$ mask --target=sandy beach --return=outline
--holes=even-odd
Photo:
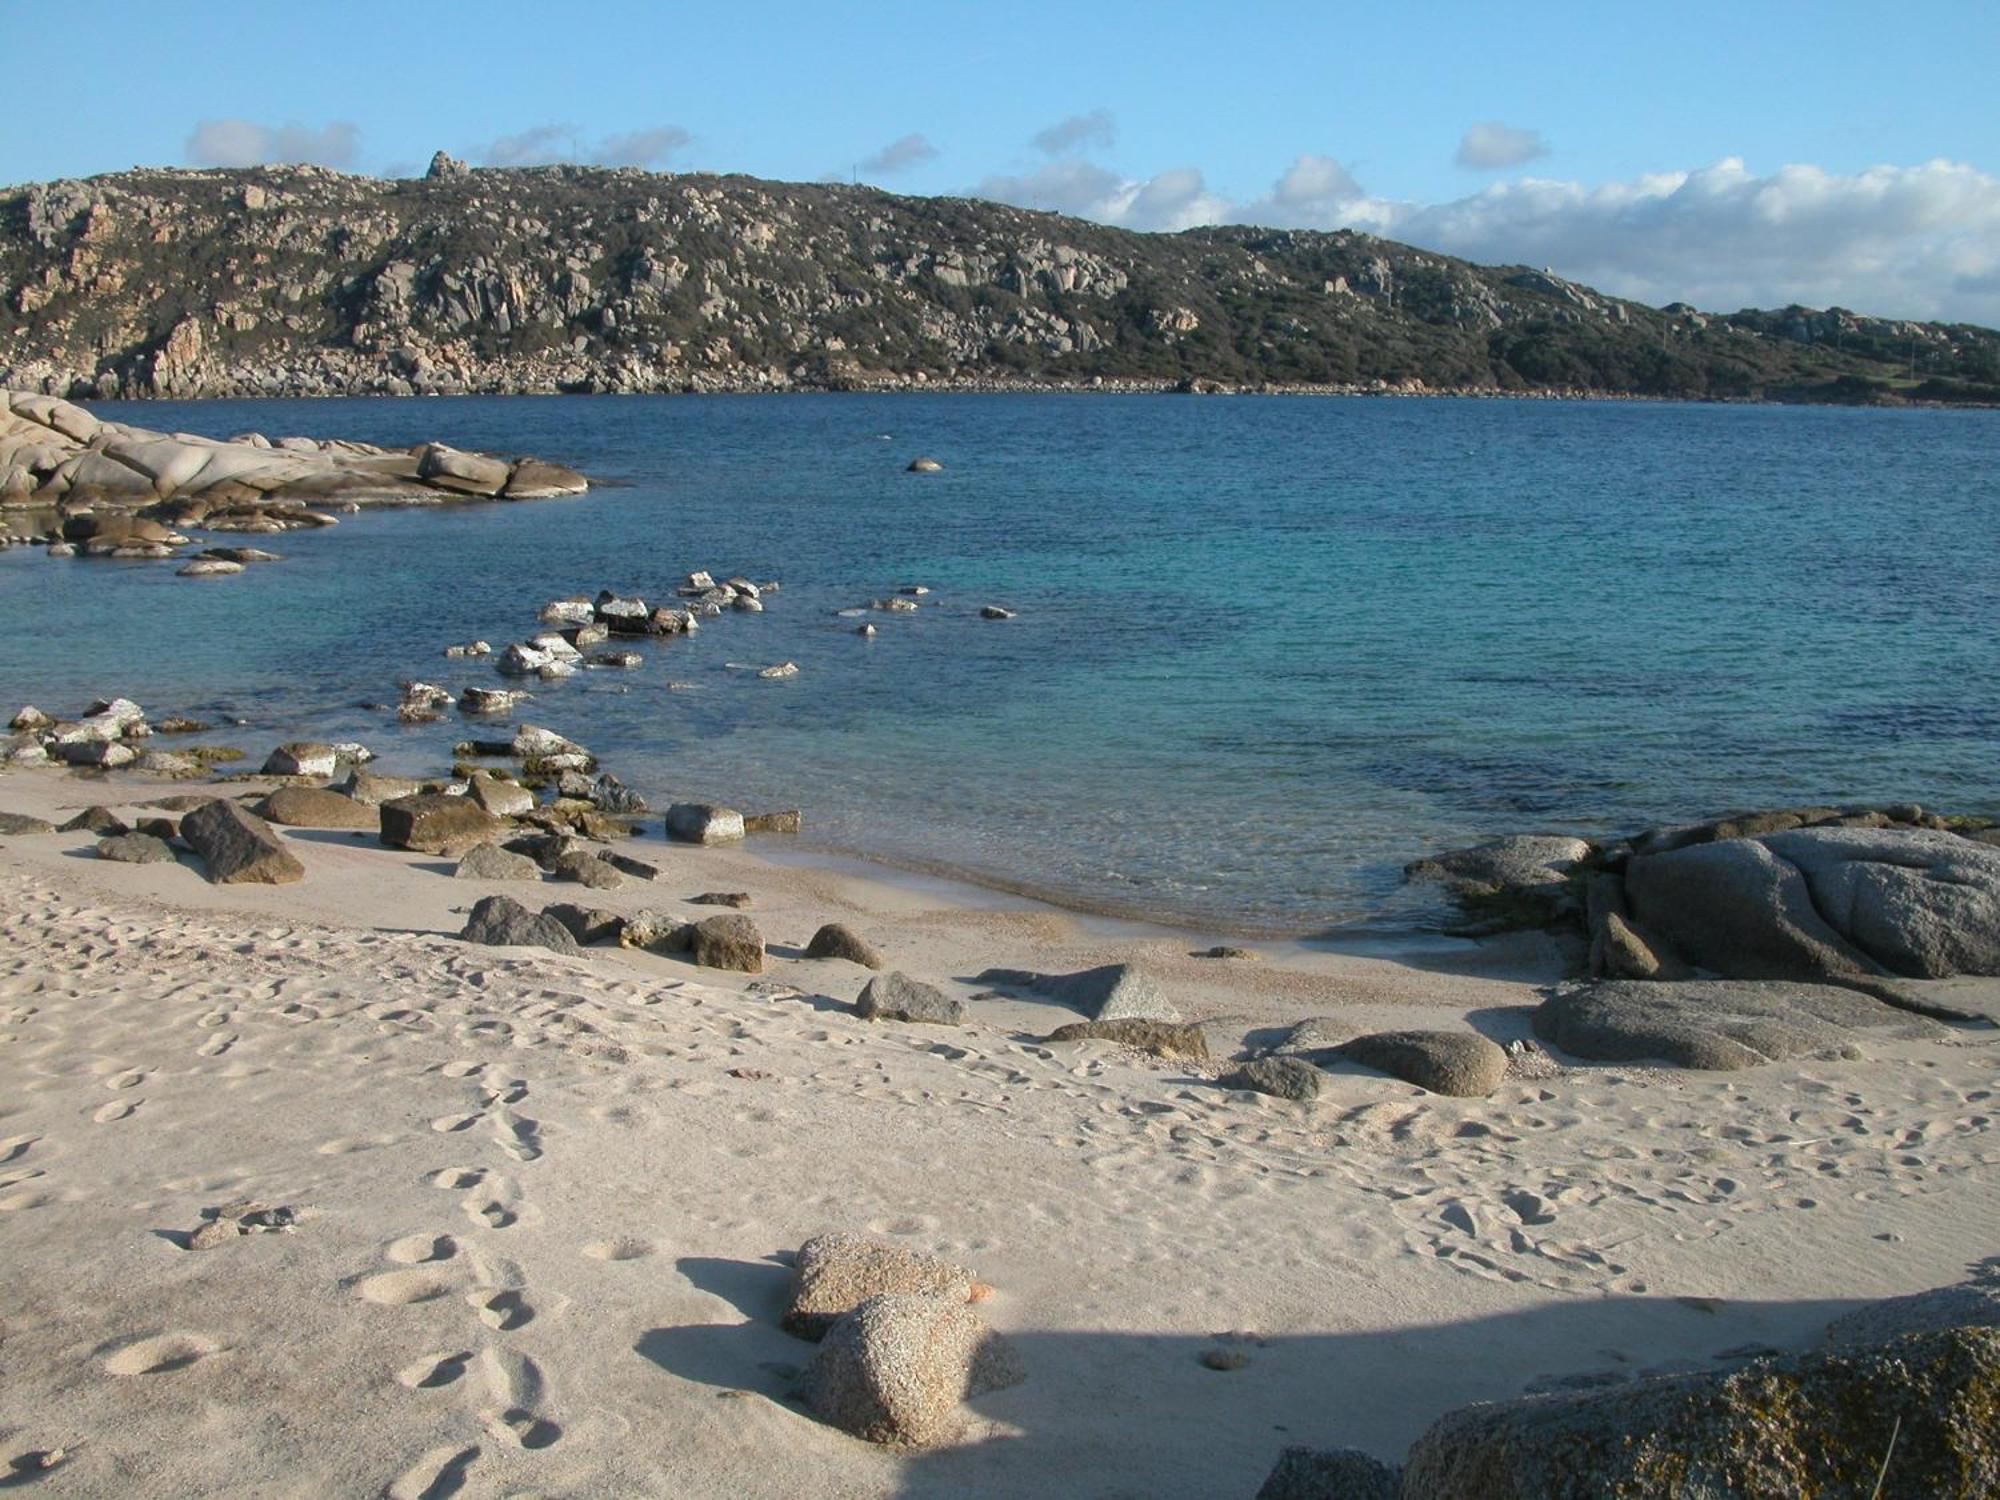
[[[614,911],[675,907],[704,890],[745,890],[773,957],[758,979],[616,948],[574,959],[455,940],[481,885],[361,834],[282,831],[308,876],[292,887],[210,886],[192,862],[130,867],[96,859],[88,832],[7,838],[0,864],[7,942],[0,963],[0,1460],[47,1495],[1048,1495],[1251,1495],[1286,1444],[1357,1447],[1392,1461],[1440,1414],[1469,1402],[1814,1346],[1828,1320],[1863,1301],[1958,1280],[2000,1222],[2000,1032],[1965,1029],[1933,1042],[1869,1040],[1865,1057],[1713,1074],[1618,1066],[1529,1066],[1487,1099],[1447,1099],[1359,1068],[1335,1069],[1312,1104],[1217,1087],[1225,1058],[1307,1015],[1521,1036],[1555,956],[1518,942],[1432,966],[1275,947],[1260,961],[1193,959],[1202,937],[1094,923],[1008,897],[953,901],[942,887],[642,840],[660,879],[589,897]],[[779,1329],[793,1250],[833,1228],[949,1255],[994,1289],[978,1311],[1018,1348],[1026,1381],[970,1403],[952,1443],[918,1454],[870,1446],[814,1419],[790,1395],[814,1348]],[[1064,969],[1136,961],[1206,1028],[1217,1064],[1194,1070],[1100,1042],[1042,1043],[1073,1011],[985,993],[988,968]],[[861,1021],[850,1009],[866,969],[791,955],[827,920],[855,925],[899,968],[970,1002],[964,1028]],[[0,808],[61,820],[94,803],[124,811],[185,786],[24,770],[0,778]],[[293,1229],[184,1249],[208,1211],[246,1200],[295,1210]]]

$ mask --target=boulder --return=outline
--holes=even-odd
[[[430,443],[422,446],[417,455],[417,476],[437,487],[460,493],[490,498],[499,495],[511,479],[511,466],[504,461],[479,454],[462,452],[439,443]]]
[[[545,908],[543,915],[556,921],[569,931],[577,943],[585,945],[619,940],[627,919],[614,912],[567,903],[556,903]]]
[[[10,721],[9,727],[16,731],[35,731],[53,728],[56,723],[55,719],[32,704],[23,706]]]
[[[1309,1101],[1317,1097],[1321,1089],[1323,1077],[1319,1069],[1298,1057],[1280,1055],[1255,1059],[1222,1076],[1218,1081],[1223,1088],[1253,1091],[1295,1101]]]
[[[57,827],[58,832],[87,831],[100,836],[118,834],[129,831],[127,825],[106,807],[94,805]]]
[[[1045,1040],[1055,1043],[1089,1040],[1102,1040],[1130,1047],[1170,1061],[1207,1061],[1209,1054],[1206,1035],[1201,1027],[1187,1024],[1136,1019],[1071,1023],[1058,1028]]]
[[[708,845],[741,839],[745,832],[743,816],[736,810],[711,804],[691,803],[675,803],[668,808],[664,818],[667,836],[680,841]]]
[[[115,740],[88,739],[57,743],[53,748],[55,757],[67,764],[113,769],[132,764],[139,759],[139,753],[129,745]]]
[[[763,972],[764,946],[761,934],[751,918],[736,914],[725,914],[707,918],[694,925],[690,949],[694,962],[703,967],[731,970],[754,974]]]
[[[468,795],[482,808],[497,817],[515,817],[533,810],[537,804],[536,796],[531,790],[515,782],[491,776],[477,776],[470,781]]]
[[[1061,976],[1039,976],[1035,986],[1058,1001],[1080,1010],[1095,1020],[1136,1019],[1178,1021],[1181,1015],[1165,997],[1156,982],[1129,964],[1111,964]]]
[[[357,771],[351,773],[340,789],[354,802],[377,807],[386,802],[417,795],[421,790],[421,784],[416,779]]]
[[[862,990],[855,1004],[856,1014],[867,1020],[889,1019],[917,1023],[948,1025],[962,1025],[966,1016],[964,1003],[931,985],[911,978],[899,972],[893,971],[873,977]]]
[[[180,822],[180,836],[205,863],[208,879],[213,883],[245,883],[286,884],[300,881],[306,872],[298,860],[289,852],[264,820],[231,801],[214,799],[187,813]]]
[[[1941,1026],[1849,988],[1775,981],[1695,980],[1676,982],[1606,981],[1560,991],[1536,1009],[1533,1025],[1540,1039],[1577,1057],[1606,1062],[1656,1061],[1695,1069],[1732,1070],[1798,1057],[1849,1058],[1858,1056],[1856,1033],[1870,1030],[1897,1037],[1936,1037],[1946,1034]]]
[[[1026,1375],[1013,1349],[964,1305],[921,1295],[885,1294],[869,1298],[833,1326],[805,1373],[801,1393],[810,1409],[828,1423],[865,1441],[914,1448],[936,1445],[951,1434],[962,1400],[1019,1383]]]
[[[940,462],[928,457],[921,456],[911,460],[907,467],[907,472],[926,474],[942,472],[943,466]]]
[[[1441,1418],[1408,1452],[1402,1494],[1433,1500],[1600,1500],[1604,1497],[1728,1496],[1751,1500],[1834,1495],[1920,1500],[2000,1494],[2000,1422],[1994,1418],[1995,1391],[2000,1390],[2000,1330],[1958,1327],[1854,1349],[1821,1350],[1756,1361],[1737,1370],[1645,1379],[1607,1391],[1536,1397],[1468,1407]]]
[[[920,1295],[963,1304],[971,1298],[975,1280],[973,1272],[938,1255],[887,1242],[841,1232],[824,1232],[806,1241],[795,1257],[789,1304],[781,1320],[787,1332],[818,1342],[839,1318],[872,1296],[887,1294]]]
[[[380,815],[377,808],[335,791],[321,788],[292,786],[276,789],[256,806],[258,813],[270,822],[283,826],[317,829],[346,829],[379,831]]]
[[[563,955],[576,956],[580,951],[577,940],[568,926],[547,912],[532,912],[509,897],[496,895],[483,898],[473,908],[467,923],[459,935],[463,941],[496,946],[539,946]]]
[[[802,815],[799,810],[792,809],[745,816],[744,826],[746,834],[798,834],[802,829]]]
[[[2000,1255],[1978,1263],[1969,1279],[1946,1286],[1870,1304],[1834,1320],[1825,1330],[1824,1342],[1831,1347],[1848,1348],[1868,1346],[1911,1334],[1935,1332],[1958,1327],[2000,1328]]]
[[[190,753],[149,749],[140,755],[134,765],[134,769],[145,774],[173,778],[191,778],[204,774],[206,768],[201,758]]]
[[[279,746],[271,752],[263,766],[263,774],[329,779],[336,773],[337,755],[332,746],[313,742],[291,742]]]
[[[119,862],[142,864],[173,862],[176,856],[166,841],[143,831],[109,835],[99,841],[96,851],[99,858]]]
[[[177,576],[187,578],[202,578],[228,576],[243,573],[244,563],[211,557],[192,559],[177,570]]]
[[[521,724],[511,742],[511,755],[524,760],[544,760],[554,757],[579,756],[594,762],[594,757],[581,745],[545,727],[531,724]]]
[[[1287,1447],[1257,1493],[1255,1500],[1399,1500],[1402,1471],[1356,1449],[1316,1449],[1304,1446]]]
[[[1405,867],[1405,879],[1441,882],[1460,905],[1490,928],[1541,924],[1575,906],[1568,881],[1572,870],[1591,853],[1591,845],[1583,839],[1554,835],[1520,835],[1420,859]]]
[[[981,607],[979,612],[982,619],[998,621],[1009,620],[1016,618],[1016,612],[1000,606],[990,604]]]
[[[496,844],[480,843],[466,851],[453,873],[455,878],[495,881],[539,881],[541,873],[540,867],[530,857],[509,851]]]
[[[380,804],[380,841],[386,846],[458,859],[476,845],[497,840],[508,827],[469,797],[419,793]]]
[[[807,945],[804,956],[809,959],[843,959],[876,970],[882,969],[886,961],[876,948],[843,923],[827,923],[817,930]]]
[[[686,924],[667,914],[648,910],[627,917],[617,938],[621,946],[659,952],[686,951],[693,937]]]
[[[1497,1088],[1507,1072],[1507,1054],[1497,1043],[1469,1031],[1410,1030],[1363,1035],[1340,1044],[1335,1050],[1342,1057],[1393,1076],[1434,1093],[1460,1097],[1484,1097]]]
[[[617,869],[593,851],[586,849],[565,852],[553,861],[552,872],[557,878],[577,883],[595,890],[617,889],[623,886],[625,878]]]
[[[501,494],[502,499],[519,500],[550,498],[583,493],[589,484],[584,476],[571,468],[531,458],[522,458],[515,463]]]
[[[521,703],[530,699],[533,695],[521,690],[497,688],[469,687],[460,695],[458,706],[461,713],[469,715],[492,715],[510,712]]]

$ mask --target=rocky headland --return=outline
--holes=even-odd
[[[307,166],[198,171],[154,168],[0,191],[0,384],[71,398],[826,389],[1156,389],[1631,396],[1855,402],[2000,402],[2000,333],[1975,327],[1874,318],[1838,308],[1704,313],[1682,304],[1652,309],[1526,266],[1483,266],[1363,234],[1228,228],[1146,235],[981,200],[908,198],[860,187],[592,168],[470,169],[441,155],[423,180],[379,180]]]

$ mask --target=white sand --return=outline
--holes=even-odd
[[[1354,1070],[1309,1106],[1224,1091],[1190,1072],[1097,1044],[1045,1048],[1032,1039],[1075,1016],[1032,1002],[977,1000],[965,1029],[861,1023],[845,1009],[867,975],[851,964],[778,958],[760,982],[600,949],[582,961],[449,939],[479,894],[676,911],[699,890],[747,889],[768,942],[796,949],[823,920],[849,920],[905,970],[972,998],[986,966],[1056,970],[1137,957],[1223,1040],[1316,1013],[1524,1034],[1532,949],[1439,972],[1277,946],[1261,965],[1188,959],[1199,939],[1084,923],[1011,899],[950,906],[927,887],[772,865],[743,852],[632,845],[667,873],[617,892],[472,884],[348,834],[288,834],[310,875],[293,888],[210,887],[190,865],[131,867],[91,859],[88,834],[6,839],[0,856],[0,1458],[67,1449],[34,1490],[52,1496],[678,1496],[931,1495],[1250,1496],[1285,1443],[1359,1446],[1391,1459],[1439,1413],[1553,1377],[1694,1363],[1747,1343],[1801,1348],[1852,1303],[1956,1280],[2000,1224],[2000,1032],[1966,1032],[1946,1043],[1867,1042],[1868,1059],[1714,1075],[1591,1066],[1462,1102]],[[1018,1342],[1029,1380],[973,1404],[961,1445],[913,1457],[872,1448],[819,1424],[783,1398],[812,1348],[776,1330],[788,1251],[829,1227],[870,1231],[962,1259],[999,1290],[981,1311]],[[0,808],[48,815],[182,789],[23,772],[0,778]],[[300,1208],[299,1230],[182,1250],[203,1209],[246,1197]],[[1244,1369],[1212,1372],[1197,1359],[1226,1331],[1254,1332]]]

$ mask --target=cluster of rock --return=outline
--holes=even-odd
[[[59,719],[30,704],[23,707],[10,720],[6,737],[0,739],[0,764],[37,765],[56,763],[85,768],[114,769],[127,767],[164,776],[200,775],[211,752],[164,751],[149,744],[154,736],[198,733],[210,726],[181,716],[170,716],[152,724],[139,704],[122,697],[92,701],[76,718]]]
[[[2000,1493],[2000,1423],[1995,1414],[2000,1362],[2000,1262],[1987,1261],[1965,1283],[1865,1307],[1830,1324],[1819,1348],[1769,1356],[1723,1371],[1660,1375],[1579,1393],[1540,1395],[1468,1407],[1439,1418],[1412,1446],[1400,1468],[1354,1450],[1287,1449],[1258,1493],[1260,1500],[1591,1500],[1709,1495],[1765,1500],[1836,1494],[1895,1500],[1963,1500]]]
[[[1699,1068],[1739,1068],[1786,1057],[1853,1055],[1857,1036],[1939,1034],[1932,1020],[2000,1020],[2000,899],[2000,831],[1981,819],[1949,819],[1903,804],[1880,808],[1803,807],[1666,827],[1604,844],[1546,835],[1507,839],[1412,864],[1412,877],[1442,879],[1469,910],[1489,922],[1577,925],[1588,936],[1588,981],[1559,988],[1535,1015],[1538,1035],[1577,1056],[1608,1061],[1660,1060]]]
[[[575,471],[530,458],[504,459],[427,442],[405,450],[347,441],[248,434],[226,440],[185,433],[164,433],[100,418],[52,395],[9,390],[0,396],[0,510],[10,514],[9,534],[46,543],[59,555],[166,558],[190,544],[184,529],[265,534],[335,525],[335,518],[314,506],[417,505],[472,499],[524,500],[582,493],[588,483]],[[254,548],[211,549],[183,570],[188,577],[220,576],[275,556]]]

